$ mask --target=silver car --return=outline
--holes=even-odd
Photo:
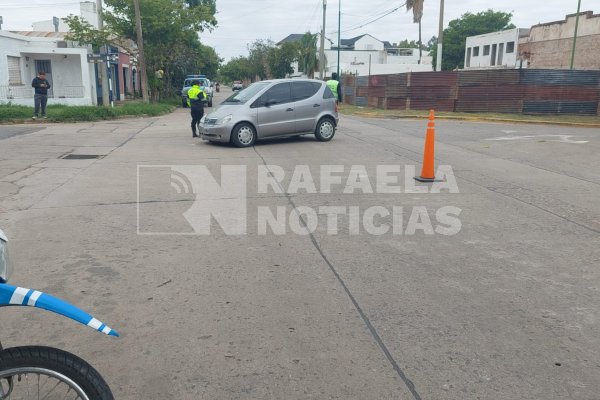
[[[335,96],[323,81],[308,79],[278,79],[254,83],[229,97],[213,112],[203,117],[200,124],[200,137],[205,140],[231,143],[238,147],[252,146],[257,139],[314,134],[317,140],[325,142],[333,139],[339,118]]]

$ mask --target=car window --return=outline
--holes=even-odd
[[[279,83],[270,88],[262,97],[264,103],[269,102],[273,105],[278,104],[283,104],[288,103],[292,101],[291,91],[291,87],[290,83]]]
[[[199,81],[201,86],[210,86],[208,79],[202,78],[197,78],[193,79],[185,79],[184,83],[184,87],[186,87],[191,86],[193,81],[196,80],[198,80]]]
[[[244,104],[256,95],[266,87],[270,83],[258,82],[252,84],[246,88],[239,91],[233,94],[221,104]]]
[[[326,86],[323,95],[323,99],[328,99],[333,98],[335,97],[333,93],[328,86]]]
[[[317,82],[292,82],[292,92],[294,101],[306,99],[311,97],[317,93],[321,86],[321,83]]]

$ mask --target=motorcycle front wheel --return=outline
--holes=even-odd
[[[115,400],[109,387],[99,373],[90,365],[80,358],[70,353],[54,348],[39,346],[22,347],[10,348],[0,351],[0,400],[30,400],[39,399],[56,400],[60,399],[85,400]]]

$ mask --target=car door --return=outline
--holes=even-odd
[[[275,84],[264,93],[254,105],[257,109],[258,134],[260,138],[291,134],[295,133],[295,112],[291,92],[291,84],[287,82]]]
[[[321,82],[313,81],[299,81],[295,82],[292,82],[292,95],[294,100],[296,124],[295,133],[312,132],[316,125],[316,118],[319,114],[323,106],[322,99],[315,95],[318,93],[323,84]]]

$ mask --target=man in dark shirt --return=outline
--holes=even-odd
[[[51,86],[49,82],[45,78],[45,72],[40,71],[37,77],[32,80],[32,86],[35,90],[34,99],[34,107],[35,105],[34,114],[32,119],[36,119],[39,115],[40,108],[41,106],[41,112],[43,119],[47,118],[46,113],[46,108],[48,96],[48,90]]]

